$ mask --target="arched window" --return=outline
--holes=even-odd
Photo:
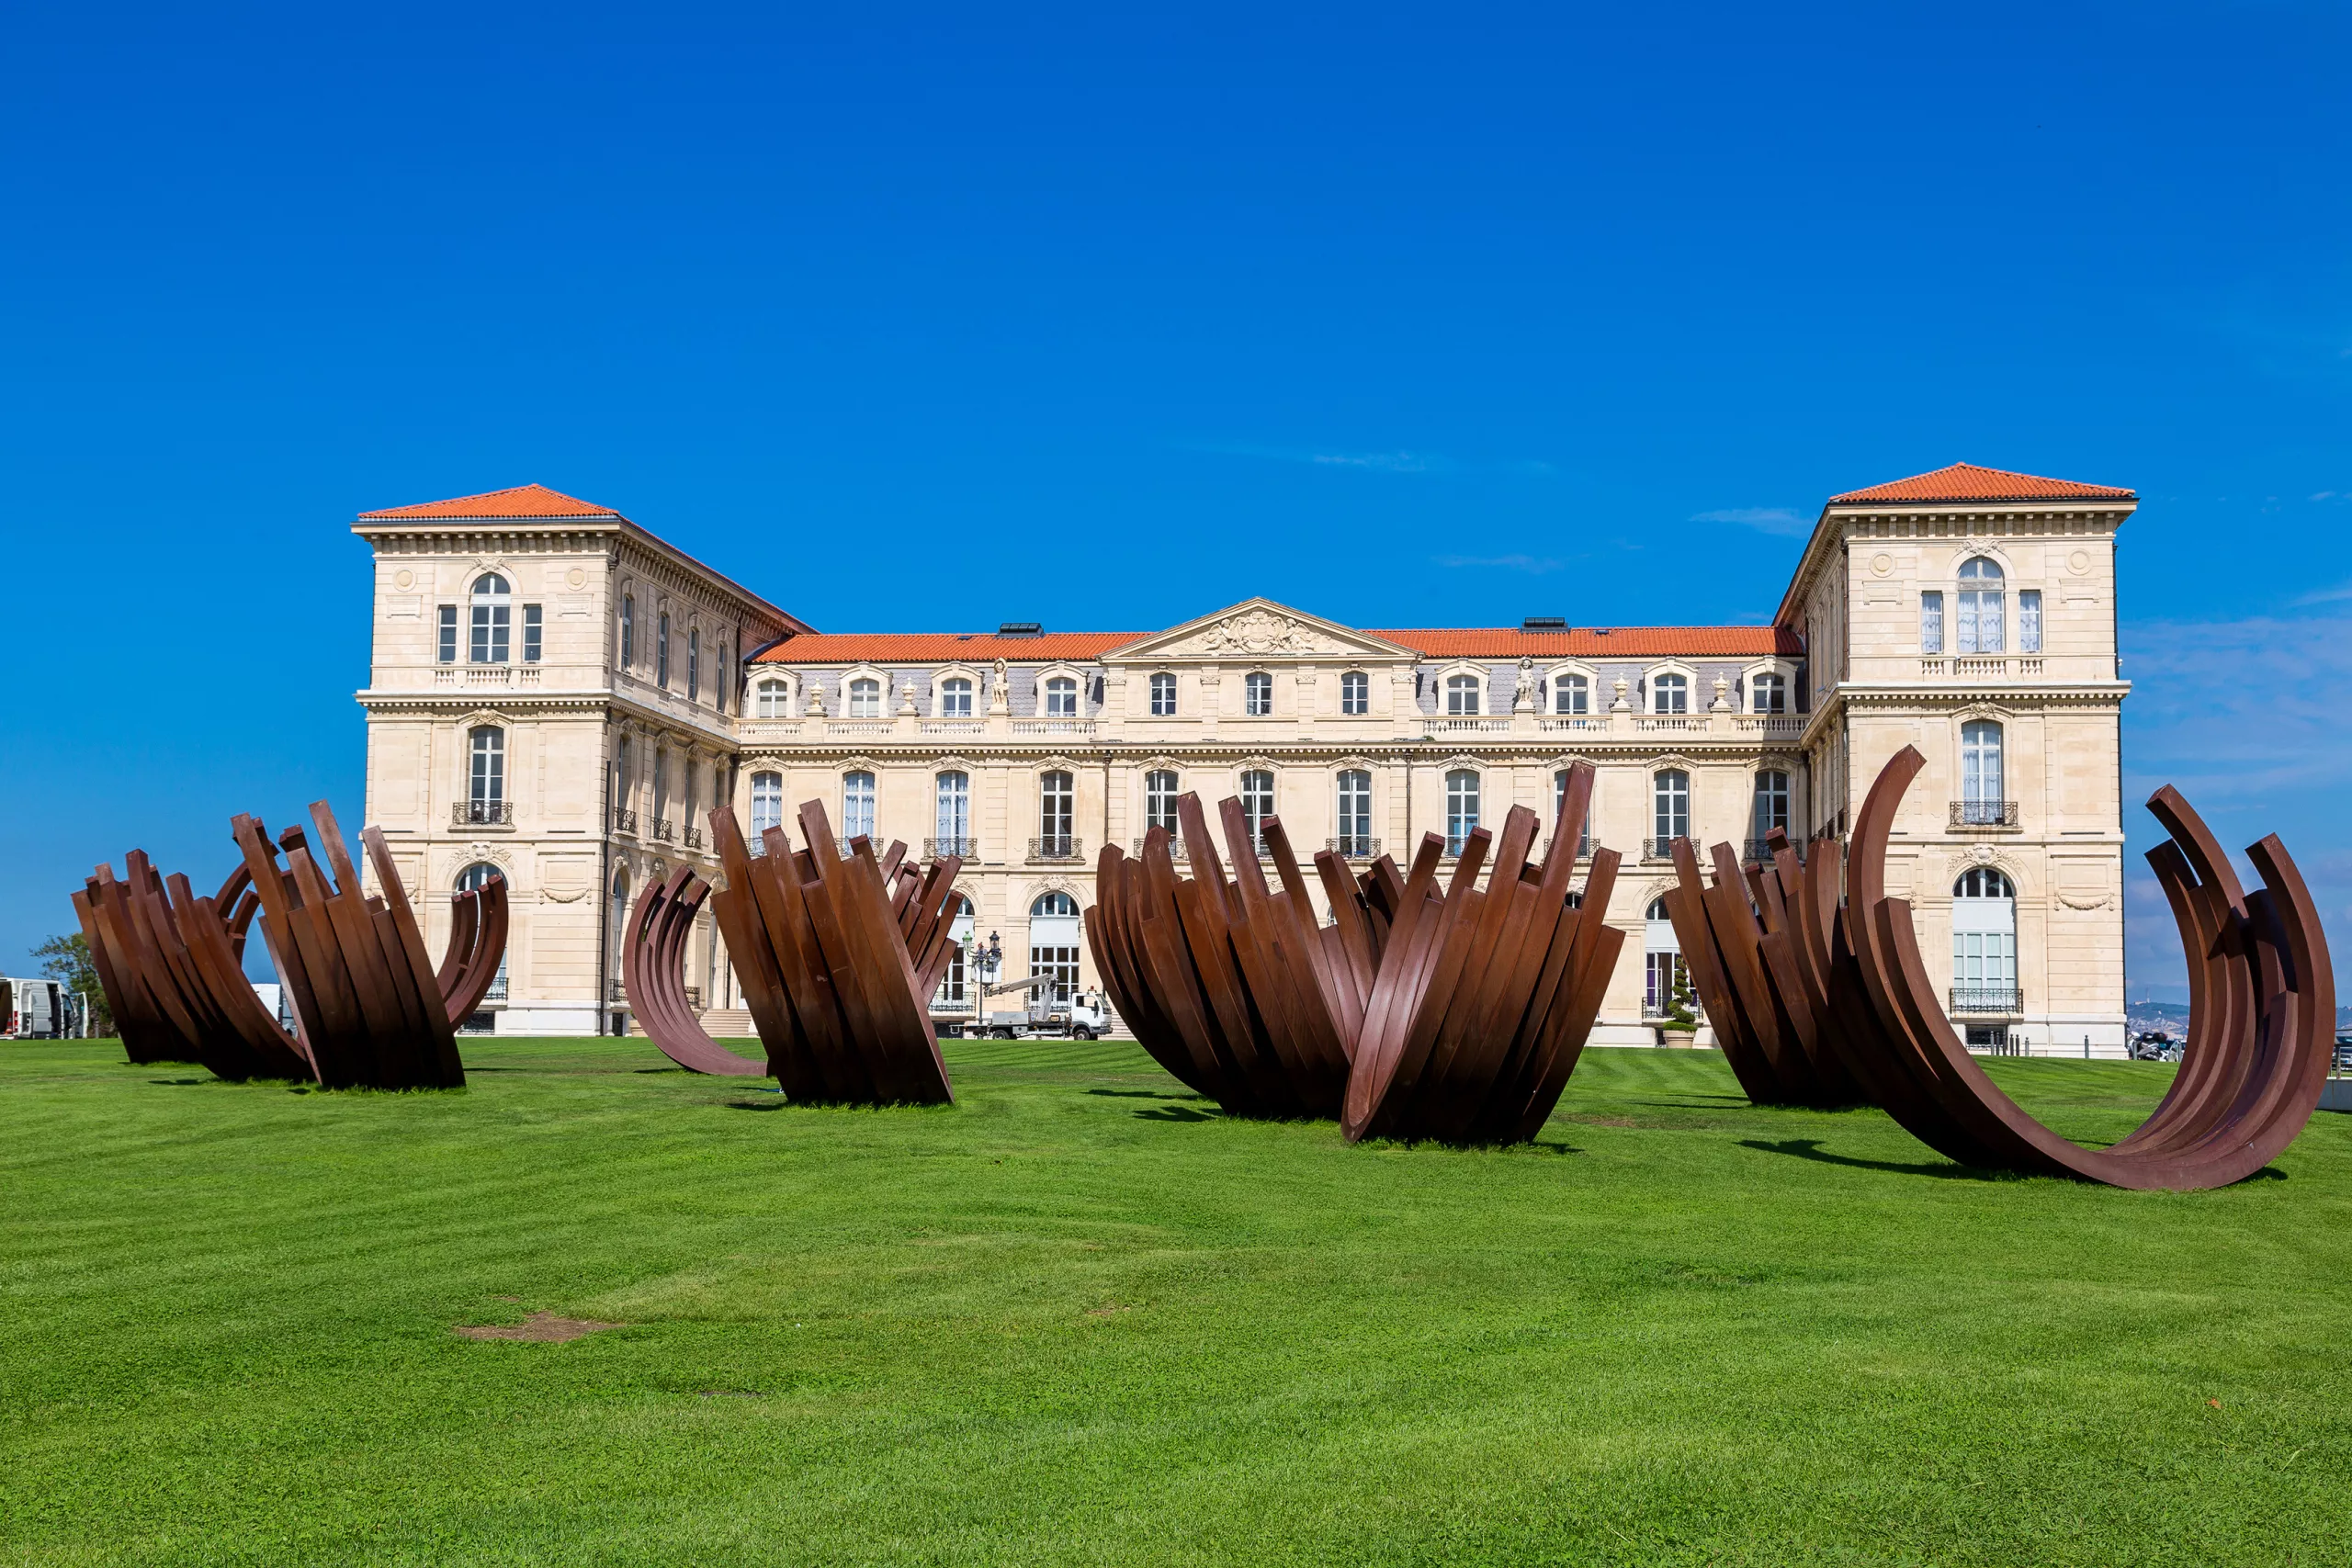
[[[946,771],[938,774],[935,781],[934,855],[956,855],[968,857],[973,853],[970,838],[970,788],[968,775],[961,771]]]
[[[1249,770],[1241,773],[1239,795],[1249,829],[1254,841],[1262,846],[1264,820],[1276,815],[1274,773],[1269,770]]]
[[[882,686],[878,680],[868,676],[851,680],[848,686],[846,716],[856,718],[876,718],[882,716]]]
[[[1343,716],[1359,716],[1367,715],[1369,710],[1369,676],[1363,671],[1348,671],[1341,676],[1340,690],[1340,711]]]
[[[1663,1020],[1672,1016],[1678,989],[1684,982],[1685,972],[1677,936],[1668,912],[1664,897],[1655,898],[1645,910],[1645,961],[1644,1017]]]
[[[1331,848],[1343,856],[1364,858],[1376,852],[1372,840],[1372,776],[1368,770],[1346,769],[1337,774],[1337,818],[1338,838]]]
[[[1552,826],[1555,842],[1561,829],[1559,819],[1565,810],[1570,770],[1561,769],[1555,773],[1555,799]],[[1584,820],[1577,828],[1577,840],[1575,854],[1579,858],[1589,857],[1591,852],[1590,804],[1589,799]]]
[[[511,820],[504,793],[505,747],[503,730],[494,726],[474,727],[469,733],[469,759],[468,819],[469,823],[502,823]]]
[[[488,862],[474,862],[461,870],[455,883],[456,892],[466,893],[477,891],[494,880],[503,878],[504,874],[499,867]],[[485,1000],[505,1000],[508,995],[507,956],[503,950],[498,969],[489,990],[485,994]]]
[[[633,670],[637,656],[635,631],[634,595],[623,594],[620,616],[620,647],[619,664],[625,670]]]
[[[1180,791],[1179,774],[1172,770],[1152,770],[1146,773],[1146,830],[1153,827],[1161,828],[1172,835],[1178,832],[1177,800]]]
[[[1554,714],[1580,716],[1589,714],[1590,698],[1589,682],[1582,674],[1568,672],[1553,677],[1552,707]]]
[[[969,718],[973,713],[973,682],[966,677],[951,677],[941,682],[939,709],[941,716],[946,718]]]
[[[1688,773],[1679,769],[1662,770],[1654,776],[1654,854],[1662,857],[1670,840],[1690,835],[1690,779]]]
[[[775,772],[761,772],[752,775],[751,795],[751,818],[753,840],[752,853],[762,852],[757,840],[768,828],[781,828],[784,818],[784,782],[782,773]]]
[[[1679,673],[1663,672],[1651,679],[1652,712],[1657,715],[1683,715],[1689,712],[1689,687],[1687,678]]]
[[[1269,672],[1254,671],[1246,675],[1244,684],[1245,714],[1250,716],[1270,716],[1273,710],[1273,679]]]
[[[670,616],[664,611],[657,617],[657,642],[655,653],[657,683],[663,689],[667,689],[670,677]]]
[[[1785,678],[1778,672],[1763,672],[1755,676],[1751,682],[1751,712],[1761,715],[1780,715],[1788,712],[1787,685]]]
[[[842,783],[842,837],[845,840],[864,836],[871,837],[875,830],[875,775],[863,770],[844,773]]]
[[[1052,983],[1034,993],[1039,1000],[1066,1004],[1074,997],[1078,987],[1080,931],[1077,901],[1065,892],[1050,891],[1038,897],[1031,905],[1031,976],[1048,976]]]
[[[687,637],[686,697],[691,702],[699,700],[700,674],[700,628],[690,628]]]
[[[1465,673],[1448,676],[1445,685],[1446,713],[1454,716],[1476,716],[1481,711],[1478,679],[1475,675]]]
[[[1963,873],[1954,885],[1952,1013],[2013,1013],[2021,1010],[2018,972],[2014,885],[1998,868],[1979,866]]]
[[[1762,854],[1763,842],[1770,831],[1776,828],[1785,832],[1789,829],[1791,811],[1790,778],[1787,773],[1776,770],[1763,770],[1755,774],[1752,836],[1756,842],[1751,848],[1751,854]]]
[[[512,609],[511,592],[507,581],[497,573],[486,573],[475,581],[471,592],[469,660],[473,664],[509,662]]]
[[[1959,592],[1957,597],[1957,651],[1962,654],[2000,652],[2004,650],[2004,574],[1998,564],[1986,557],[1975,557],[1962,565],[1959,574]]]
[[[1962,731],[1962,822],[1972,825],[2006,825],[2007,814],[2005,791],[2002,726],[1996,721],[1979,720],[1964,723]]]
[[[1149,712],[1151,716],[1159,717],[1174,716],[1177,711],[1177,679],[1171,672],[1156,672],[1149,677]]]
[[[1445,776],[1447,818],[1446,853],[1459,857],[1470,837],[1479,826],[1480,807],[1480,782],[1478,773],[1473,770],[1460,769],[1449,772]]]
[[[1056,677],[1046,681],[1043,690],[1045,716],[1056,718],[1074,718],[1078,716],[1079,689],[1077,681],[1069,677]]]
[[[785,680],[766,679],[758,682],[755,688],[755,716],[761,719],[780,719],[789,716],[789,685]]]
[[[1074,777],[1067,771],[1054,770],[1039,774],[1039,855],[1064,859],[1077,852],[1073,839],[1074,807]]]

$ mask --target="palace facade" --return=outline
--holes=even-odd
[[[800,801],[823,800],[839,834],[902,840],[924,858],[957,852],[974,949],[1001,951],[1001,978],[1045,976],[1064,991],[1094,982],[1079,925],[1101,844],[1134,850],[1186,790],[1281,819],[1295,846],[1406,862],[1424,832],[1458,843],[1518,804],[1551,820],[1565,769],[1589,761],[1598,782],[1578,849],[1604,843],[1624,858],[1609,918],[1631,935],[1593,1041],[1655,1044],[1679,961],[1657,895],[1672,877],[1666,844],[1679,833],[1757,852],[1769,828],[1841,833],[1883,761],[1906,743],[1928,758],[1894,831],[1889,888],[1909,897],[1955,1019],[1983,1049],[2121,1055],[2125,1040],[2115,536],[2137,503],[2132,491],[1962,465],[1835,497],[1825,505],[1770,626],[1636,627],[1530,619],[1514,627],[1362,628],[1256,598],[1165,630],[1083,631],[1007,624],[991,632],[821,633],[609,510],[536,486],[360,514],[354,530],[376,553],[367,805],[434,928],[453,892],[496,869],[511,885],[509,965],[482,1021],[504,1033],[594,1032],[626,1027],[618,937],[635,894],[681,863],[715,878],[706,811],[726,801],[748,828],[796,822]],[[687,978],[714,1033],[748,1033],[721,943],[705,919]],[[943,1021],[971,1017],[978,976],[957,966],[933,1005]]]

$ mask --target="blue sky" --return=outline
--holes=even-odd
[[[358,815],[368,572],[354,512],[535,480],[619,508],[829,630],[962,626],[1162,626],[1255,591],[1360,625],[1762,620],[1825,495],[1962,459],[2139,489],[2123,547],[2129,828],[2154,783],[2177,781],[2235,843],[2280,830],[2351,942],[2352,839],[2340,812],[2352,757],[2335,712],[2352,671],[2352,130],[2340,75],[2352,25],[2341,6],[1915,9],[1449,7],[919,8],[19,9],[0,55],[6,244],[0,246],[0,512],[16,637],[0,698],[0,956],[71,923],[64,896],[93,862],[137,842],[203,883],[229,863],[232,811],[285,819],[320,794]],[[2134,994],[2179,972],[2169,923],[2143,877],[2132,900]]]

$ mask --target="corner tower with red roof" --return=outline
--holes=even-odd
[[[1101,843],[1134,848],[1186,790],[1282,818],[1294,841],[1362,862],[1437,832],[1452,846],[1519,804],[1550,817],[1566,767],[1589,760],[1600,773],[1590,819],[1576,830],[1626,857],[1611,918],[1634,935],[1594,1040],[1644,1045],[1689,1040],[1663,1027],[1679,958],[1657,899],[1676,833],[1756,849],[1768,827],[1839,831],[1881,760],[1904,742],[1929,752],[1931,783],[1908,802],[1899,852],[1930,953],[1951,954],[1953,1009],[1989,1047],[2119,1055],[2123,1041],[2113,545],[2132,492],[1963,465],[1834,497],[1825,507],[1773,626],[1636,627],[1529,620],[1514,627],[1367,628],[1257,597],[1169,628],[820,633],[608,509],[537,485],[361,514],[355,526],[378,556],[368,818],[386,826],[418,886],[444,893],[493,865],[513,884],[515,936],[494,1026],[527,1033],[624,1027],[616,937],[629,900],[674,864],[710,865],[706,812],[722,799],[755,829],[822,798],[839,829],[966,858],[967,935],[1002,953],[1001,978],[1044,977],[1048,998],[1093,986],[1078,921]],[[717,933],[704,931],[690,952],[688,981],[716,1033],[748,1029]],[[978,975],[957,966],[933,1007],[943,1028],[985,1026]]]

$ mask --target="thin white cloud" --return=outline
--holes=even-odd
[[[1314,453],[1307,459],[1319,465],[1363,468],[1398,473],[1427,473],[1451,468],[1453,463],[1440,456],[1401,450],[1388,453]]]
[[[1438,556],[1430,558],[1435,564],[1448,568],[1501,570],[1531,574],[1543,574],[1560,570],[1563,564],[1560,560],[1547,558],[1533,558],[1524,554],[1510,554],[1496,557]]]
[[[1814,520],[1793,509],[1783,507],[1747,507],[1713,510],[1693,514],[1690,521],[1725,523],[1749,527],[1767,534],[1786,536],[1801,536],[1811,533]]]
[[[1361,452],[1276,447],[1245,443],[1197,442],[1179,444],[1183,449],[1342,469],[1408,475],[1496,474],[1549,477],[1558,472],[1551,463],[1535,459],[1464,460],[1441,453],[1400,449],[1390,451]]]

